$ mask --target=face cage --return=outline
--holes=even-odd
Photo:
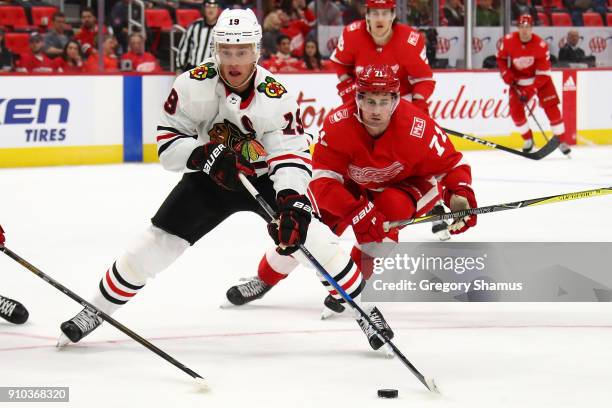
[[[218,72],[220,77],[227,86],[231,88],[239,88],[243,86],[248,83],[256,72],[257,63],[260,57],[260,50],[261,46],[259,42],[255,43],[251,43],[254,49],[255,58],[253,64],[251,73],[248,76],[242,83],[236,86],[231,85],[224,77],[221,68],[221,59],[219,56],[219,51],[220,45],[228,45],[216,42],[218,41],[213,41],[213,58],[216,64],[219,68]],[[234,43],[230,45],[235,45]]]
[[[362,118],[361,114],[360,99],[365,98],[367,92],[355,92],[355,99],[357,110],[357,118],[362,125],[366,125]],[[401,98],[399,92],[386,92],[392,94],[393,101],[392,108],[389,117],[390,118],[392,117],[399,104]]]

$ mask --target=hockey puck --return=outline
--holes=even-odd
[[[380,389],[377,391],[378,397],[383,398],[397,398],[398,396],[398,390],[396,389]]]

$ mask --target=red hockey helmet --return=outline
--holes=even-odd
[[[396,7],[396,0],[366,0],[366,8],[387,9],[395,9]]]
[[[525,25],[533,26],[533,19],[531,15],[529,14],[524,14],[520,16],[518,20],[518,26]]]
[[[399,94],[400,84],[400,80],[389,65],[381,64],[367,65],[357,76],[356,87],[357,93],[370,92],[394,93]]]

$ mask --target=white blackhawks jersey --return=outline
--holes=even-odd
[[[253,92],[243,101],[236,93],[231,93],[220,78],[214,59],[208,59],[200,66],[184,73],[176,78],[171,92],[163,107],[157,133],[158,156],[163,166],[170,171],[185,172],[195,171],[187,167],[187,161],[194,149],[210,141],[224,144],[241,154],[255,166],[258,176],[267,173],[274,184],[275,190],[292,189],[304,195],[312,174],[310,154],[308,150],[309,139],[304,133],[299,110],[294,96],[265,69],[257,65]]]

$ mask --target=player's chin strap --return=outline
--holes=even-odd
[[[369,316],[353,300],[347,293],[316,259],[304,245],[298,244],[299,249],[321,276],[323,276],[351,308],[362,317],[391,348],[400,361],[416,376],[418,380],[432,392],[439,392],[433,378],[427,378],[408,360],[388,337],[386,334],[375,326]],[[247,190],[259,204],[266,214],[266,218],[268,222],[274,220],[275,212],[243,173],[238,173],[239,179]]]

